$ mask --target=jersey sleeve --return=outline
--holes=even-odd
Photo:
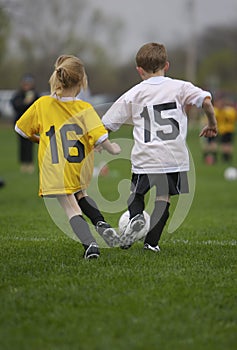
[[[36,108],[35,104],[36,103],[32,104],[20,118],[16,123],[15,128],[16,131],[23,136],[29,138],[33,135],[39,133],[39,128],[37,119]]]
[[[88,109],[84,115],[84,119],[85,129],[87,130],[87,134],[89,139],[89,142],[91,146],[100,144],[108,138],[108,132],[105,128],[100,118],[92,106]]]
[[[211,93],[207,91],[205,91],[189,82],[185,82],[182,87],[181,93],[182,103],[182,104],[189,105],[194,105],[198,108],[201,108],[204,100],[207,97],[212,98]]]
[[[124,94],[116,101],[114,103],[104,115],[102,118],[102,121],[107,130],[115,131],[117,130],[132,117],[132,102],[129,102],[126,97],[126,94]]]

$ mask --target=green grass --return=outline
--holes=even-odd
[[[80,244],[63,233],[51,218],[42,199],[38,197],[38,180],[37,173],[33,175],[21,175],[17,161],[16,135],[11,128],[0,125],[0,176],[6,180],[7,184],[0,192],[0,350],[89,350],[144,350],[148,349],[177,350],[234,350],[237,346],[237,238],[237,181],[226,182],[223,177],[225,166],[221,163],[208,167],[202,163],[200,143],[197,130],[190,130],[188,141],[195,165],[196,173],[196,190],[190,211],[182,224],[174,233],[164,232],[161,243],[161,251],[159,255],[143,251],[141,242],[137,243],[128,251],[117,249],[101,249],[101,259],[93,261],[85,261],[81,258],[83,250]],[[98,188],[91,188],[93,195],[99,191],[107,201],[116,201],[119,197],[118,183],[124,177],[130,179],[129,161],[118,158],[110,163],[110,177],[99,178]],[[125,210],[128,189],[122,191],[117,213],[111,203],[111,208],[98,198],[107,219],[116,226],[120,214]],[[128,131],[123,129],[113,137],[127,137]],[[99,162],[103,159],[103,155],[99,155],[95,161]]]

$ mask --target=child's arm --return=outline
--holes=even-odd
[[[35,134],[33,135],[30,137],[29,136],[29,140],[35,143],[39,143],[40,139],[40,136],[39,136]]]
[[[98,146],[100,146],[104,149],[111,154],[116,155],[120,153],[121,151],[121,150],[120,146],[116,143],[111,143],[109,139],[107,139]]]
[[[217,136],[217,131],[218,133],[217,127],[217,123],[213,106],[209,97],[206,97],[203,102],[203,103],[202,107],[208,119],[208,125],[207,125],[204,127],[199,135],[200,136],[210,137],[214,137]]]
[[[20,135],[25,138],[30,140],[31,141],[35,143],[39,143],[40,138],[41,137],[35,134],[31,134],[33,135],[29,136],[22,131],[17,125],[17,122],[15,125],[15,131]]]

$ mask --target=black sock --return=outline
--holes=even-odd
[[[224,153],[223,152],[222,157],[223,162],[228,163],[230,163],[232,160],[232,155],[229,153]]]
[[[82,211],[91,221],[94,226],[96,226],[97,222],[100,221],[104,221],[104,217],[103,216],[99,210],[96,203],[95,202],[91,197],[87,196],[84,197],[78,200],[78,203]]]
[[[96,242],[95,238],[93,236],[90,231],[88,223],[84,220],[82,216],[78,215],[74,216],[69,220],[69,221],[73,231],[80,240],[84,247],[85,248],[87,248],[92,242]]]
[[[217,153],[218,152],[214,151],[212,153],[213,155],[214,161],[216,164],[217,160]]]
[[[130,213],[130,220],[138,214],[142,214],[144,210],[144,196],[139,194],[136,194],[132,193],[129,198],[127,202],[128,204],[128,209]]]
[[[145,243],[147,243],[153,247],[157,245],[160,239],[162,232],[167,221],[169,216],[169,209],[170,203],[169,203],[165,201],[155,201],[155,206],[150,219],[150,229],[145,239]]]

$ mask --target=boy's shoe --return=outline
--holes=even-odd
[[[98,245],[94,242],[93,241],[85,251],[84,254],[84,259],[95,259],[99,258],[100,254]]]
[[[120,237],[120,242],[121,240],[120,246],[122,249],[126,249],[130,248],[132,244],[136,241],[136,238],[139,232],[144,228],[145,224],[145,219],[143,214],[138,214],[130,220],[125,230]]]
[[[154,247],[150,245],[147,243],[145,243],[144,246],[144,250],[150,250],[154,252],[159,253],[160,251],[160,249],[158,245]]]
[[[96,230],[104,240],[107,244],[110,247],[114,247],[119,245],[120,243],[120,237],[117,233],[114,228],[113,228],[107,223],[103,221],[99,221],[96,226]]]

